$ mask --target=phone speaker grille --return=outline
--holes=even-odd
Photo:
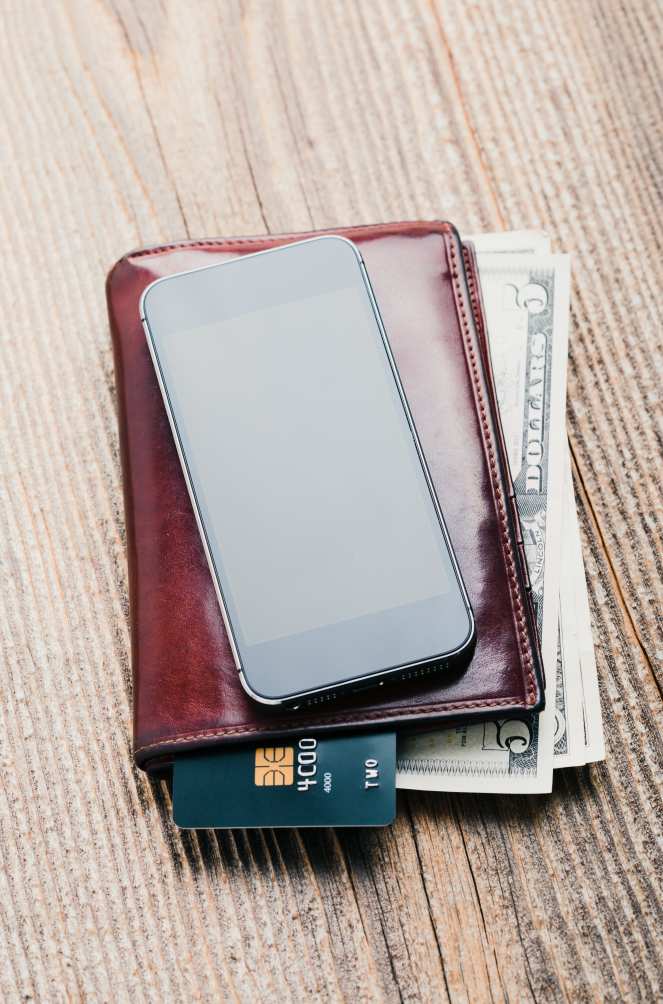
[[[306,701],[306,706],[315,706],[335,700],[337,695],[336,692],[328,692],[308,698]]]
[[[403,672],[399,675],[399,680],[404,681],[421,679],[429,676],[448,667],[448,660],[430,665],[419,667],[414,667]]]
[[[415,667],[404,671],[396,678],[400,681],[413,681],[425,678],[437,672],[447,668],[449,664],[448,659],[444,661],[425,666]],[[333,701],[337,698],[337,692],[327,692],[322,694],[313,696],[306,700],[305,706],[310,707],[321,705]],[[382,680],[353,689],[353,693],[373,689],[383,685],[386,681]]]

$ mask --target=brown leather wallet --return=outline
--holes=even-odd
[[[304,234],[184,242],[134,251],[120,260],[108,276],[107,295],[114,346],[127,530],[134,686],[134,749],[137,765],[152,772],[167,766],[175,753],[224,743],[333,730],[394,727],[405,730],[453,720],[531,712],[543,707],[543,673],[520,530],[496,403],[473,252],[447,222],[416,222],[336,229],[360,246],[477,621],[477,642],[472,659],[465,670],[429,674],[333,700],[322,700],[296,710],[257,705],[241,688],[139,317],[139,298],[147,285],[159,277],[311,236]]]

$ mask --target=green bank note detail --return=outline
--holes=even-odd
[[[372,733],[337,736],[318,735],[279,739],[272,744],[244,745],[176,757],[173,770],[173,819],[179,827],[191,829],[212,828],[342,827],[387,825],[393,821],[396,809],[395,781],[396,751],[396,733]]]

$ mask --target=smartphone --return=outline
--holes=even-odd
[[[367,273],[357,246],[334,234],[293,243],[154,281],[142,295],[141,317],[241,681],[252,698],[267,705],[323,701],[345,690],[383,684],[390,677],[410,677],[462,658],[473,640],[475,622]]]

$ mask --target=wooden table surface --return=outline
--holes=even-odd
[[[0,998],[4,1001],[492,1001],[653,1001],[661,998],[661,440],[662,122],[661,5],[652,0],[492,0],[249,2],[150,0],[4,0],[0,36],[1,403],[2,407],[0,771]],[[574,258],[568,421],[609,750],[605,764],[559,774],[548,798],[401,794],[398,821],[387,831],[180,833],[170,823],[167,791],[133,769],[125,540],[111,350],[104,303],[104,276],[116,258],[133,246],[183,237],[273,232],[398,219],[447,217],[466,231],[541,226]]]

